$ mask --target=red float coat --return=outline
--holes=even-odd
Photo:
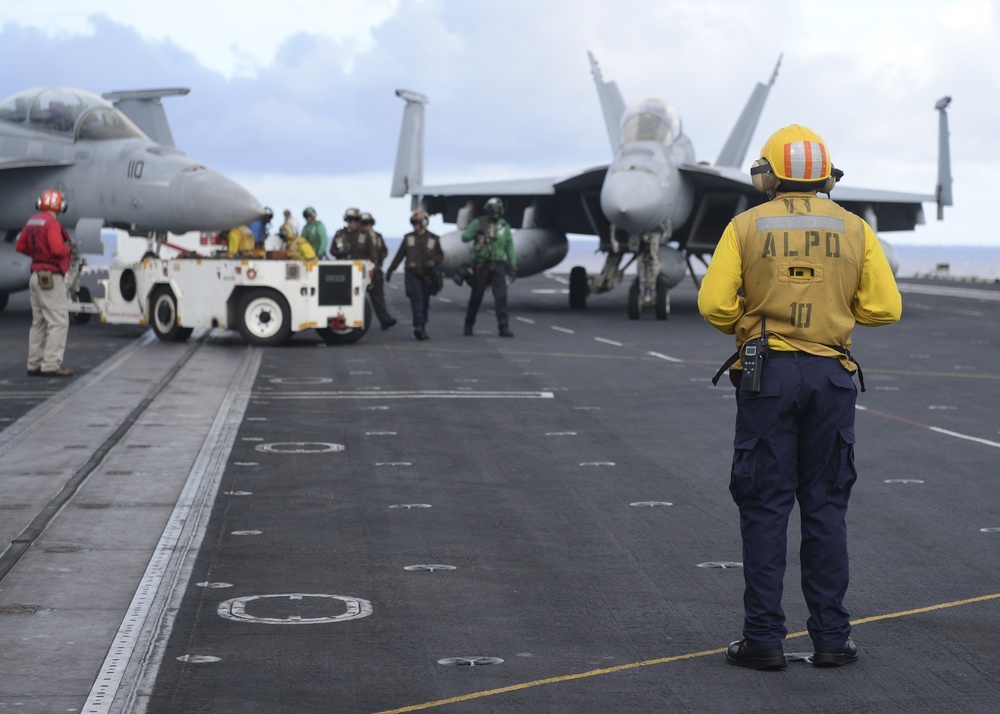
[[[43,211],[30,218],[16,242],[16,250],[32,258],[31,271],[48,270],[65,275],[69,268],[71,256],[71,238],[55,217],[47,211]]]

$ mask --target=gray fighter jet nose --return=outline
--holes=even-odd
[[[248,223],[263,214],[264,209],[261,203],[244,188],[230,179],[210,169],[198,166],[183,170],[170,181],[170,206],[172,219],[178,226],[175,232],[194,231],[211,231],[222,230]]]
[[[660,222],[664,201],[664,190],[656,176],[649,172],[638,170],[623,170],[608,174],[601,190],[601,206],[606,218],[618,227],[635,234],[655,229]]]

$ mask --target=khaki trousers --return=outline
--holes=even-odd
[[[64,276],[57,273],[52,273],[53,285],[51,289],[45,290],[39,286],[37,273],[32,272],[29,283],[30,300],[33,318],[29,336],[29,351],[27,365],[29,371],[39,369],[43,372],[58,370],[62,365],[69,325],[68,302]]]

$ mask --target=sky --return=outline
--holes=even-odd
[[[937,222],[934,204],[924,204],[927,225],[882,236],[895,244],[1000,245],[992,208],[1000,163],[1000,8],[990,0],[840,0],[834,3],[795,0],[473,0],[289,0],[266,5],[220,0],[139,3],[134,0],[47,0],[42,6],[17,0],[0,0],[0,44],[10,60],[0,78],[0,99],[37,85],[75,86],[94,92],[157,87],[188,87],[190,95],[163,99],[177,146],[195,159],[236,179],[279,215],[286,206],[297,215],[311,204],[332,232],[349,205],[373,212],[384,235],[397,236],[408,230],[409,199],[390,199],[389,189],[404,104],[394,93],[401,87],[427,95],[424,176],[427,185],[512,178],[557,177],[609,162],[613,158],[586,55],[593,51],[605,79],[617,81],[626,102],[655,95],[676,105],[699,160],[713,162],[755,84],[770,78],[780,54],[783,58],[745,164],[775,129],[796,122],[823,135],[847,185],[933,194],[936,182],[938,99],[948,95],[955,205]],[[431,230],[447,230],[435,219]]]

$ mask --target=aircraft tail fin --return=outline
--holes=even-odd
[[[103,93],[102,97],[113,101],[114,106],[119,109],[130,119],[152,140],[162,145],[174,147],[174,139],[160,98],[168,96],[182,96],[188,94],[190,90],[186,88],[165,88],[161,89],[116,91]]]
[[[780,54],[774,71],[768,84],[758,83],[752,93],[737,122],[726,141],[715,163],[716,166],[725,167],[740,168],[745,158],[751,140],[766,101],[769,91],[777,76],[781,58]]]
[[[951,101],[951,96],[945,96],[936,103],[935,108],[940,112],[939,117],[938,177],[936,192],[937,204],[937,220],[943,220],[943,206],[953,206],[952,197],[952,184],[948,122],[946,110]]]
[[[626,107],[620,91],[615,81],[604,82],[597,62],[592,53],[588,52],[592,71],[613,152],[617,152],[620,144],[620,122]]]
[[[424,106],[430,101],[425,95],[397,88],[396,94],[407,103],[404,110],[390,197],[400,197],[413,193],[423,185]]]

